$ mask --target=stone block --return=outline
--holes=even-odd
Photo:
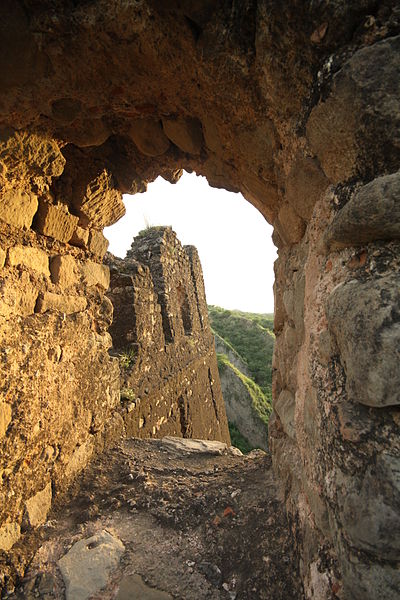
[[[0,549],[6,552],[10,550],[15,543],[17,542],[20,537],[21,533],[19,524],[13,522],[11,523],[6,523],[0,527]]]
[[[65,469],[65,475],[68,480],[83,470],[90,460],[94,450],[94,448],[92,440],[88,440],[76,448],[71,457]]]
[[[329,227],[324,237],[326,247],[334,250],[350,246],[362,245],[377,240],[383,240],[400,239],[400,172],[380,177],[359,189],[342,209],[338,213]]]
[[[18,284],[14,281],[7,279],[2,286],[0,290],[0,315],[6,318],[10,318],[17,315],[24,317],[34,313],[36,301],[38,296],[37,286],[33,284],[30,280],[27,272],[25,272],[26,277],[22,277]]]
[[[110,574],[118,567],[120,559],[125,549],[121,541],[103,529],[91,537],[77,541],[72,547],[58,562],[61,573],[65,583],[66,593],[66,600],[85,600],[97,594],[107,585]]]
[[[101,231],[95,230],[91,230],[89,234],[88,249],[96,256],[101,259],[103,258],[108,248],[109,244],[108,240],[105,237]]]
[[[400,98],[398,85],[399,77],[399,68],[400,36],[394,36],[358,50],[333,77],[332,91],[329,97],[313,108],[306,129],[307,135],[311,148],[318,158],[327,177],[334,183],[346,180],[358,174],[380,173],[398,168],[398,150],[400,146]]]
[[[70,255],[60,255],[52,257],[50,264],[50,269],[52,282],[61,286],[61,287],[68,288],[79,284],[80,280],[80,269],[75,259]]]
[[[47,138],[40,134],[32,134],[22,130],[16,131],[9,128],[4,128],[0,130],[0,169],[4,177],[11,181],[20,180],[29,180],[30,177],[56,177],[60,176],[64,169],[65,159],[60,150],[59,146],[55,140]]]
[[[110,272],[109,268],[105,265],[93,262],[94,261],[86,261],[82,264],[81,271],[84,279],[84,283],[89,286],[93,286],[98,285],[107,291],[110,283]]]
[[[26,246],[16,246],[8,249],[8,260],[7,261],[10,266],[19,266],[21,265],[25,267],[36,271],[46,276],[50,276],[49,263],[49,258],[46,252],[38,248]]]
[[[354,480],[350,481],[344,479],[338,498],[338,506],[344,530],[353,547],[364,550],[384,560],[397,560],[400,554],[400,520],[399,516],[400,484],[400,458],[385,452],[377,457],[374,466],[368,467],[360,486],[356,487]]]
[[[295,423],[294,417],[295,415],[295,397],[289,390],[285,389],[280,394],[278,398],[274,404],[274,409],[278,415],[285,433],[294,440],[296,440]]]
[[[336,287],[328,299],[326,312],[330,330],[335,336],[346,375],[346,387],[349,398],[353,401],[373,407],[395,406],[400,404],[400,329],[397,316],[400,309],[400,274],[393,274],[380,278],[373,279],[363,282],[352,280]]]
[[[398,600],[399,596],[400,582],[400,572],[398,566],[393,564],[381,563],[361,562],[360,558],[355,553],[348,556],[344,555],[341,564],[344,586],[342,597],[347,600]]]
[[[278,217],[274,224],[278,231],[280,237],[285,244],[290,245],[300,242],[305,232],[305,222],[300,218],[289,204],[285,203],[281,208],[278,214]]]
[[[42,234],[56,239],[62,242],[69,242],[73,234],[78,222],[78,218],[70,214],[66,206],[62,205],[51,205],[41,201],[35,220],[35,229]]]
[[[27,519],[31,527],[39,526],[45,522],[51,506],[52,496],[52,492],[51,481],[45,487],[45,488],[26,501],[25,506]]]
[[[6,402],[0,401],[0,439],[4,436],[11,421],[12,410],[10,405]]]
[[[92,119],[84,118],[79,118],[75,120],[73,128],[69,129],[70,133],[70,142],[79,147],[82,148],[97,146],[101,146],[110,136],[112,132],[109,126],[105,123],[103,119],[96,118]]]
[[[114,187],[113,179],[111,175],[106,169],[101,172],[88,183],[83,191],[76,192],[76,196],[73,200],[73,204],[79,215],[79,225],[85,227],[92,227],[100,229],[113,224],[121,218],[125,213],[125,207],[122,198],[121,192]]]
[[[152,118],[146,118],[133,121],[129,131],[129,135],[139,150],[144,154],[148,156],[159,156],[165,153],[168,149],[170,145],[169,139],[164,132],[160,121]]]
[[[38,199],[34,194],[25,192],[21,190],[7,190],[4,194],[0,201],[0,219],[15,227],[28,229],[32,224],[33,218],[38,208]]]
[[[321,196],[323,192],[329,184],[328,180],[315,159],[301,156],[295,162],[286,180],[286,192],[285,197],[296,213],[307,222],[311,217],[315,204]]]
[[[38,298],[36,306],[36,312],[43,313],[49,310],[58,311],[62,313],[69,314],[84,311],[87,305],[86,297],[56,294],[51,292],[46,292]]]
[[[196,155],[200,153],[203,143],[203,135],[201,122],[197,119],[188,117],[179,117],[175,118],[166,118],[162,119],[163,128],[166,135],[174,144],[184,152]]]
[[[89,237],[89,230],[83,228],[79,226],[77,226],[71,238],[70,242],[71,244],[82,248],[86,248],[88,243]]]
[[[5,263],[6,255],[6,251],[0,247],[0,268],[3,268]]]

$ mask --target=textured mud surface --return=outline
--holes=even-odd
[[[130,439],[125,441],[96,460],[86,475],[78,481],[72,496],[56,507],[40,534],[39,548],[31,565],[12,598],[46,598],[65,598],[65,586],[57,562],[75,543],[106,531],[125,546],[118,565],[111,573],[106,587],[90,596],[94,599],[164,598],[185,599],[272,599],[302,599],[290,532],[277,496],[269,456],[261,451],[256,451],[247,456],[235,456],[229,450],[217,455],[206,449],[201,452],[185,451],[166,441]],[[87,576],[83,560],[75,566],[80,584]],[[179,444],[188,442],[192,440],[179,440]]]

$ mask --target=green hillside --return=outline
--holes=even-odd
[[[216,339],[222,338],[225,344],[227,354],[231,356],[230,361],[226,354],[217,354],[219,370],[222,384],[225,374],[225,370],[229,367],[246,388],[253,410],[259,417],[266,428],[272,409],[272,396],[271,392],[272,380],[272,357],[275,337],[273,333],[273,314],[264,314],[248,313],[236,310],[228,310],[215,306],[208,306],[210,322]],[[232,443],[244,452],[249,452],[253,447],[250,441],[244,437],[241,429],[230,420],[229,425]],[[240,362],[236,363],[242,370],[246,366],[250,378],[233,365],[231,360],[235,361],[235,356],[239,358]],[[229,403],[232,396],[229,389],[224,392],[225,401]],[[231,415],[231,419],[236,420],[236,412]],[[248,426],[242,423],[244,430]],[[257,445],[256,440],[252,444]]]
[[[212,329],[227,342],[240,356],[247,365],[254,381],[258,385],[269,400],[271,399],[272,358],[275,337],[273,333],[273,314],[266,314],[248,313],[236,310],[228,310],[215,306],[209,306],[209,316]]]

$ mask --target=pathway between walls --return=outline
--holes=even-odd
[[[218,600],[302,600],[302,595],[290,533],[274,484],[269,455],[257,450],[246,456],[220,442],[165,438],[161,440],[127,439],[99,457],[76,483],[70,497],[57,505],[36,538],[37,550],[30,567],[10,598],[16,599],[117,600]]]

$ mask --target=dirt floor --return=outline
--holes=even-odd
[[[260,450],[245,456],[236,455],[221,445],[197,444],[190,440],[167,440],[125,440],[112,450],[100,456],[77,482],[71,497],[55,508],[40,533],[40,546],[24,578],[9,599],[66,599],[121,600],[218,600],[299,600],[303,598],[293,553],[293,544],[274,484],[269,456]],[[62,570],[63,561],[58,562],[68,551],[74,560]],[[79,543],[83,544],[86,554],[79,554]]]

